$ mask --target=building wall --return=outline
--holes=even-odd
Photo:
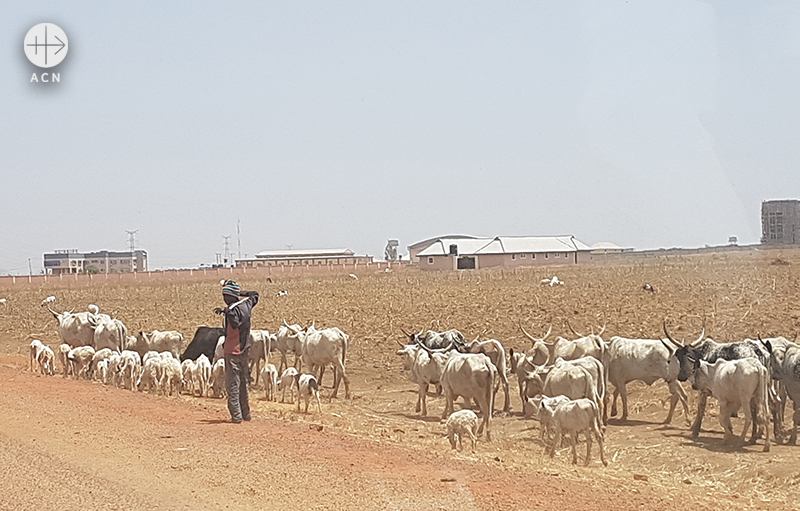
[[[475,255],[476,263],[476,269],[498,267],[514,268],[524,266],[543,266],[554,265],[577,264],[579,256],[577,252],[568,253],[564,252],[552,253],[527,253],[524,258],[519,254],[489,254]],[[420,258],[419,266],[420,270],[457,270],[457,257],[439,255]],[[433,264],[427,262],[429,258],[433,258]]]
[[[762,243],[768,245],[800,244],[800,201],[796,200],[787,200],[783,201],[766,201],[762,203]]]

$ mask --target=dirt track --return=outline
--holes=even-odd
[[[315,428],[313,424],[256,417],[250,424],[237,425],[224,422],[227,413],[219,401],[163,398],[59,378],[44,378],[6,365],[0,369],[0,409],[4,410],[0,426],[0,492],[3,509],[277,509],[534,509],[546,507],[565,510],[616,509],[682,509],[661,495],[608,484],[592,484],[537,471],[534,467],[511,469],[451,456],[447,451],[427,453]]]

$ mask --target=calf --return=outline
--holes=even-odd
[[[88,379],[90,375],[88,372],[91,365],[92,358],[95,352],[94,348],[90,346],[80,346],[71,350],[68,354],[68,359],[72,367],[72,372],[75,379],[84,378]]]
[[[276,391],[278,379],[278,373],[276,367],[272,364],[265,364],[261,371],[260,377],[264,385],[265,393],[265,399],[269,401],[274,401],[276,398]]]
[[[173,395],[180,397],[183,375],[181,364],[169,351],[164,353],[169,353],[169,357],[163,357],[161,362],[162,364],[162,374],[160,382],[160,386],[164,395],[169,396]]]
[[[770,438],[768,406],[770,377],[766,368],[755,358],[747,358],[728,361],[720,358],[712,364],[700,359],[692,359],[694,369],[689,378],[694,388],[712,395],[720,402],[719,421],[725,433],[725,441],[729,442],[734,439],[731,421],[731,414],[740,408],[744,408],[745,422],[739,441],[744,444],[745,436],[752,421],[758,422],[760,413],[765,419],[765,441],[764,452],[770,452]],[[756,436],[752,434],[751,443],[755,442]],[[757,410],[754,416],[750,410]]]
[[[193,389],[199,392],[200,397],[207,397],[209,393],[209,389],[212,371],[212,367],[209,359],[205,354],[201,354],[196,358],[195,369],[193,375]]]
[[[163,360],[158,356],[151,356],[144,362],[141,374],[136,384],[137,390],[142,391],[146,388],[148,392],[158,392],[160,388]]]
[[[608,464],[604,456],[603,436],[600,430],[601,417],[598,406],[594,401],[587,399],[579,399],[565,402],[558,405],[553,412],[552,417],[555,429],[555,437],[550,448],[550,457],[554,456],[556,447],[560,444],[562,435],[571,433],[570,438],[573,458],[572,463],[577,465],[577,453],[576,446],[578,439],[578,433],[583,433],[587,443],[586,466],[590,463],[591,454],[592,436],[597,440],[600,447],[600,458],[605,467]],[[540,413],[544,406],[540,404]]]
[[[315,376],[308,374],[303,374],[299,376],[298,383],[298,390],[297,411],[300,411],[300,401],[301,399],[305,401],[305,413],[308,413],[309,402],[312,398],[315,398],[318,405],[318,410],[321,414],[321,407],[319,393],[319,386]]]
[[[294,393],[297,387],[298,372],[295,368],[291,366],[285,369],[280,378],[277,385],[276,390],[281,393],[281,403],[285,403],[285,396],[287,389],[289,391],[292,404],[294,401]]]
[[[39,356],[44,347],[44,345],[40,340],[36,339],[31,342],[30,346],[29,369],[32,373],[34,366],[34,364],[38,362]]]
[[[182,388],[189,393],[190,397],[195,394],[194,379],[194,375],[196,371],[196,363],[190,359],[186,359],[181,363],[182,375]]]
[[[37,361],[39,365],[41,374],[48,375],[54,375],[54,367],[55,355],[52,349],[47,346],[43,346],[37,357]]]
[[[472,453],[474,453],[477,441],[478,419],[477,415],[471,410],[467,409],[463,409],[455,412],[450,415],[446,422],[446,426],[447,436],[451,445],[452,449],[456,449],[456,442],[458,442],[458,450],[463,450],[463,438],[466,437],[470,440]]]
[[[526,417],[531,416],[540,421],[540,440],[544,441],[549,438],[554,429],[553,414],[557,406],[571,400],[565,396],[561,396],[551,397],[543,396],[540,398],[526,398],[525,409],[525,413]]]
[[[225,358],[221,358],[215,362],[212,368],[210,382],[210,388],[212,393],[215,398],[220,398],[225,397],[226,393],[225,388]]]
[[[120,355],[120,362],[118,368],[120,384],[124,389],[134,390],[137,380],[139,377],[142,366],[141,358],[138,352],[130,350],[125,350]]]
[[[68,344],[64,343],[58,346],[57,353],[57,357],[59,362],[62,366],[62,376],[65,378],[71,374],[72,367],[70,362],[68,358],[68,355],[72,348]]]

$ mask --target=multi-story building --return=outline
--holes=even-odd
[[[147,271],[147,252],[143,250],[127,251],[102,251],[86,253],[81,253],[74,249],[68,250],[57,250],[52,253],[44,253],[44,267],[47,274],[101,273],[119,273],[142,272]]]
[[[800,200],[771,200],[762,202],[761,214],[762,222],[762,234],[761,243],[767,245],[800,244]]]

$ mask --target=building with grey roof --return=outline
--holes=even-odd
[[[443,237],[435,240],[417,254],[420,270],[441,270],[474,269],[496,267],[512,268],[522,266],[536,266],[558,264],[577,264],[582,260],[581,255],[587,256],[593,249],[569,234],[565,236],[499,236],[492,238],[460,237]]]

